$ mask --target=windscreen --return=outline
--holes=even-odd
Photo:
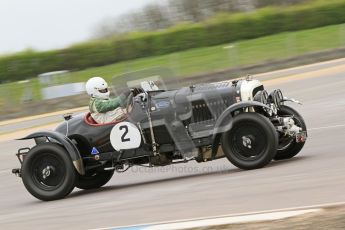
[[[121,75],[115,76],[112,79],[112,90],[115,95],[119,95],[126,90],[133,88],[141,88],[142,82],[153,82],[157,86],[159,90],[166,90],[177,89],[181,86],[176,79],[175,75],[170,69],[157,67],[158,68],[143,69],[143,70],[125,73]]]

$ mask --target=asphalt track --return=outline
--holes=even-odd
[[[258,78],[264,80],[269,89],[281,88],[284,94],[302,101],[303,106],[293,105],[305,118],[309,131],[309,138],[302,152],[294,159],[273,163],[262,169],[249,171],[240,170],[230,164],[226,159],[200,164],[192,162],[191,163],[150,169],[144,168],[133,168],[122,174],[116,174],[110,182],[103,188],[91,191],[76,190],[66,199],[50,202],[42,202],[37,200],[26,191],[20,179],[13,176],[10,171],[13,167],[17,167],[18,163],[14,155],[18,147],[31,146],[32,142],[14,141],[1,141],[0,168],[0,229],[85,229],[129,225],[231,214],[279,209],[345,201],[345,115],[345,60],[335,61],[259,75]]]

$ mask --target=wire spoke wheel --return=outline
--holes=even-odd
[[[279,143],[276,156],[275,155],[274,160],[280,160],[289,159],[297,155],[302,149],[305,143],[306,142],[301,142],[297,143],[295,137],[283,136],[282,134],[279,138]],[[307,131],[307,128],[303,118],[296,110],[288,106],[283,105],[278,111],[278,115],[282,117],[293,117],[293,119],[295,123],[298,127],[301,127],[303,131]]]
[[[278,151],[282,151],[289,148],[289,146],[293,143],[294,139],[295,138],[288,136],[284,136],[282,134],[279,138]]]

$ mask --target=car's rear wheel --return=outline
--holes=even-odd
[[[279,139],[279,143],[276,156],[275,155],[274,160],[280,160],[289,159],[295,156],[300,152],[303,147],[305,143],[306,142],[298,142],[297,143],[296,138],[292,137],[280,136]],[[303,118],[302,117],[296,110],[288,106],[283,105],[278,111],[278,115],[281,116],[292,116],[294,121],[297,126],[301,127],[303,131],[307,131],[307,128]]]
[[[68,154],[64,148],[57,144],[53,143],[44,143],[36,146],[30,150],[23,163],[22,170],[22,180],[27,190],[35,197],[41,200],[46,201],[61,199],[70,194],[74,187],[76,178],[76,171]]]
[[[265,117],[256,113],[244,113],[237,115],[234,119],[232,129],[222,135],[222,147],[225,155],[231,163],[239,168],[247,170],[261,168],[268,164],[273,158],[275,156],[278,143],[277,133],[272,123]]]
[[[86,190],[90,189],[94,189],[99,188],[106,184],[112,177],[114,173],[114,171],[101,171],[99,172],[89,173],[85,175],[79,175],[78,180],[77,178],[76,186],[77,188]]]

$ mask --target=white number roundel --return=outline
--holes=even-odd
[[[116,124],[111,131],[110,136],[110,140],[111,144],[116,151],[138,148],[140,146],[141,142],[141,136],[140,132],[137,127],[133,124],[128,122],[121,122],[117,124]]]

